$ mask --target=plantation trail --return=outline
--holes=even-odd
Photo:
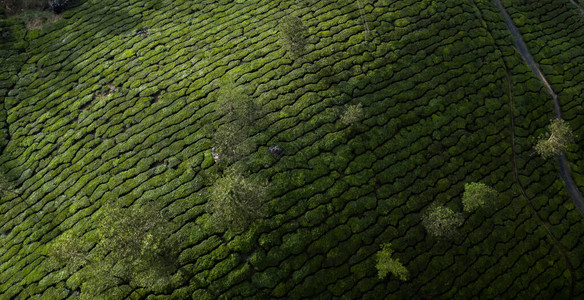
[[[535,61],[529,52],[527,47],[520,33],[512,20],[499,0],[494,0],[496,5],[504,16],[505,22],[514,39],[515,44],[519,52],[531,69],[540,79],[546,87],[549,93],[552,97],[556,114],[556,118],[561,119],[561,108],[559,103],[557,94],[553,90],[551,86],[548,82]],[[583,216],[584,214],[584,198],[578,188],[570,174],[567,159],[565,154],[559,154],[558,159],[560,170],[560,176],[566,184],[566,188],[569,195]]]
[[[575,285],[574,276],[574,268],[567,256],[567,250],[561,243],[551,230],[551,225],[543,220],[539,215],[532,202],[528,196],[519,178],[516,155],[514,121],[514,106],[511,79],[511,75],[507,70],[508,94],[510,113],[511,146],[512,150],[512,162],[514,177],[523,197],[526,199],[529,206],[534,215],[540,224],[542,224],[550,238],[562,257],[570,274],[571,281],[570,292],[570,299],[573,299],[574,283]]]
[[[577,7],[580,13],[580,14],[584,16],[584,8],[575,1],[574,0],[570,0],[571,3]]]
[[[511,141],[512,153],[512,161],[515,180],[520,188],[521,193],[526,200],[536,218],[544,227],[553,243],[566,263],[566,267],[570,274],[571,282],[569,298],[573,299],[575,279],[574,276],[574,269],[573,265],[567,256],[567,250],[561,243],[551,230],[551,225],[540,217],[532,203],[519,179],[516,156],[514,121],[514,108],[511,78],[510,74],[507,70],[508,93],[510,112]],[[531,69],[540,79],[546,87],[553,100],[557,118],[561,119],[561,108],[559,103],[557,94],[555,93],[529,52],[527,46],[523,40],[521,35],[514,23],[499,0],[493,0],[504,17],[508,30],[512,33],[516,47],[524,60],[528,64]],[[584,216],[584,199],[573,179],[569,172],[569,168],[565,154],[560,154],[558,158],[560,169],[560,176],[566,184],[566,188],[568,193],[579,210]]]

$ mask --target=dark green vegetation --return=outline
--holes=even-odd
[[[47,0],[0,0],[0,4],[3,9],[9,13],[16,13],[23,10],[42,10],[49,7]]]
[[[48,0],[1,0],[0,5],[3,10],[2,14],[5,12],[10,18],[19,19],[25,23],[27,30],[34,30],[42,28],[46,24],[55,22],[61,19],[59,15],[50,10],[50,6]]]
[[[300,57],[304,53],[306,45],[307,32],[307,28],[305,27],[301,18],[297,16],[293,15],[289,15],[282,18],[282,19],[279,23],[280,41],[283,46],[288,52],[289,56],[294,59]]]
[[[554,161],[533,155],[534,140],[543,133],[555,111],[545,88],[517,53],[503,19],[491,1],[212,1],[88,0],[62,14],[62,19],[39,30],[26,30],[23,21],[0,19],[0,126],[2,150],[0,164],[13,191],[0,199],[0,294],[2,298],[49,299],[88,297],[97,290],[114,298],[272,298],[442,298],[562,299],[583,297],[584,220],[565,192]],[[583,136],[584,115],[581,98],[584,87],[584,19],[569,1],[546,0],[542,1],[503,1],[560,100],[564,117],[577,136]],[[215,163],[210,149],[219,143],[215,132],[241,119],[227,116],[219,104],[230,82],[261,109],[243,137],[251,145],[232,164],[243,164],[246,176],[270,183],[263,214],[243,230],[217,230],[209,207],[210,195],[218,178],[228,177],[229,164]],[[440,203],[460,213],[464,185],[470,182],[483,182],[501,193],[496,209],[466,216],[454,239],[436,239],[427,233],[420,218],[432,203]],[[108,239],[125,240],[106,232],[102,218],[110,205],[118,209],[134,209],[150,221],[146,203],[152,203],[162,212],[165,226],[144,227],[136,217],[111,220],[113,228],[136,223],[141,233],[131,251],[118,247],[108,253],[100,246]],[[410,273],[407,281],[378,278],[377,253],[386,242]],[[279,26],[287,15],[299,17],[305,30],[303,51],[295,58]],[[577,184],[583,189],[584,154],[581,141],[565,150]],[[339,119],[346,107],[360,103],[364,114],[356,127]],[[144,264],[129,267],[113,263],[108,256],[126,253]],[[60,265],[51,259],[59,249],[74,258],[71,265]],[[517,188],[514,165],[520,181],[541,223]],[[84,279],[88,272],[102,273],[101,260],[112,276]],[[277,144],[284,150],[280,158],[270,155],[267,148]],[[176,256],[160,257],[159,246],[171,247]],[[550,239],[544,223],[558,239],[559,245]],[[171,262],[169,270],[156,265],[166,259]],[[155,227],[169,233],[160,238]]]

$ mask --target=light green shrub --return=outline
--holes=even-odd
[[[376,267],[378,271],[378,275],[380,279],[384,278],[390,273],[398,278],[403,281],[407,281],[409,276],[409,272],[405,266],[396,259],[392,258],[391,256],[393,252],[391,248],[391,243],[381,244],[381,250],[377,254],[377,262]]]
[[[346,125],[350,125],[355,124],[363,119],[364,114],[362,105],[360,102],[359,104],[353,105],[349,105],[341,116],[340,119],[341,122]]]

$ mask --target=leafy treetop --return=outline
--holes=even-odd
[[[406,267],[401,264],[398,259],[391,258],[393,251],[390,243],[386,243],[381,245],[381,250],[377,254],[377,262],[376,267],[378,271],[378,275],[381,280],[386,277],[389,272],[401,280],[404,281],[408,280],[409,272]]]
[[[475,210],[480,207],[489,206],[493,205],[496,201],[498,197],[498,192],[491,187],[483,183],[471,182],[473,183],[465,183],[465,191],[462,199],[463,207],[465,212],[471,212]]]
[[[535,146],[535,151],[539,154],[545,159],[552,157],[565,152],[567,145],[574,142],[574,135],[567,122],[561,119],[554,119],[547,127],[547,133],[540,136]]]
[[[456,231],[456,227],[460,226],[463,222],[463,218],[460,213],[456,213],[451,209],[444,206],[433,203],[425,212],[422,217],[422,222],[428,233],[436,237],[450,238],[455,235]]]

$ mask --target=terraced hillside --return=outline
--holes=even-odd
[[[413,299],[577,299],[583,297],[584,222],[560,179],[556,159],[544,160],[533,153],[533,144],[555,113],[548,91],[520,56],[500,12],[492,1],[363,0],[353,1],[317,0],[288,1],[86,0],[64,12],[60,21],[29,32],[21,21],[1,17],[0,28],[1,167],[11,186],[0,199],[0,299],[42,299],[91,298],[81,268],[72,270],[52,264],[50,258],[55,241],[67,234],[77,234],[85,250],[97,261],[111,254],[97,251],[99,224],[109,203],[133,208],[156,202],[167,217],[177,267],[166,283],[151,285],[124,278],[111,278],[98,295],[106,299],[322,298]],[[245,162],[253,175],[268,180],[270,187],[265,215],[244,231],[220,230],[213,226],[208,203],[213,180],[223,172],[212,156],[214,130],[226,120],[217,114],[220,94],[232,85],[261,106],[261,118],[254,123],[251,138],[255,146]],[[584,136],[584,117],[581,96],[584,85],[584,17],[570,0],[502,1],[559,98],[564,116],[579,137]],[[420,217],[431,203],[442,203],[459,212],[465,183],[481,181],[500,192],[500,202],[495,209],[468,214],[454,239],[437,239],[427,234]],[[380,244],[391,243],[394,256],[410,271],[408,281],[392,276],[379,280],[375,265]],[[299,55],[292,55],[281,29],[286,16],[298,16],[306,28],[305,47]],[[567,154],[573,176],[582,191],[584,187],[584,145],[580,137]],[[363,120],[350,126],[339,120],[347,105],[363,105]],[[281,156],[270,155],[268,147],[277,145],[284,149]]]

